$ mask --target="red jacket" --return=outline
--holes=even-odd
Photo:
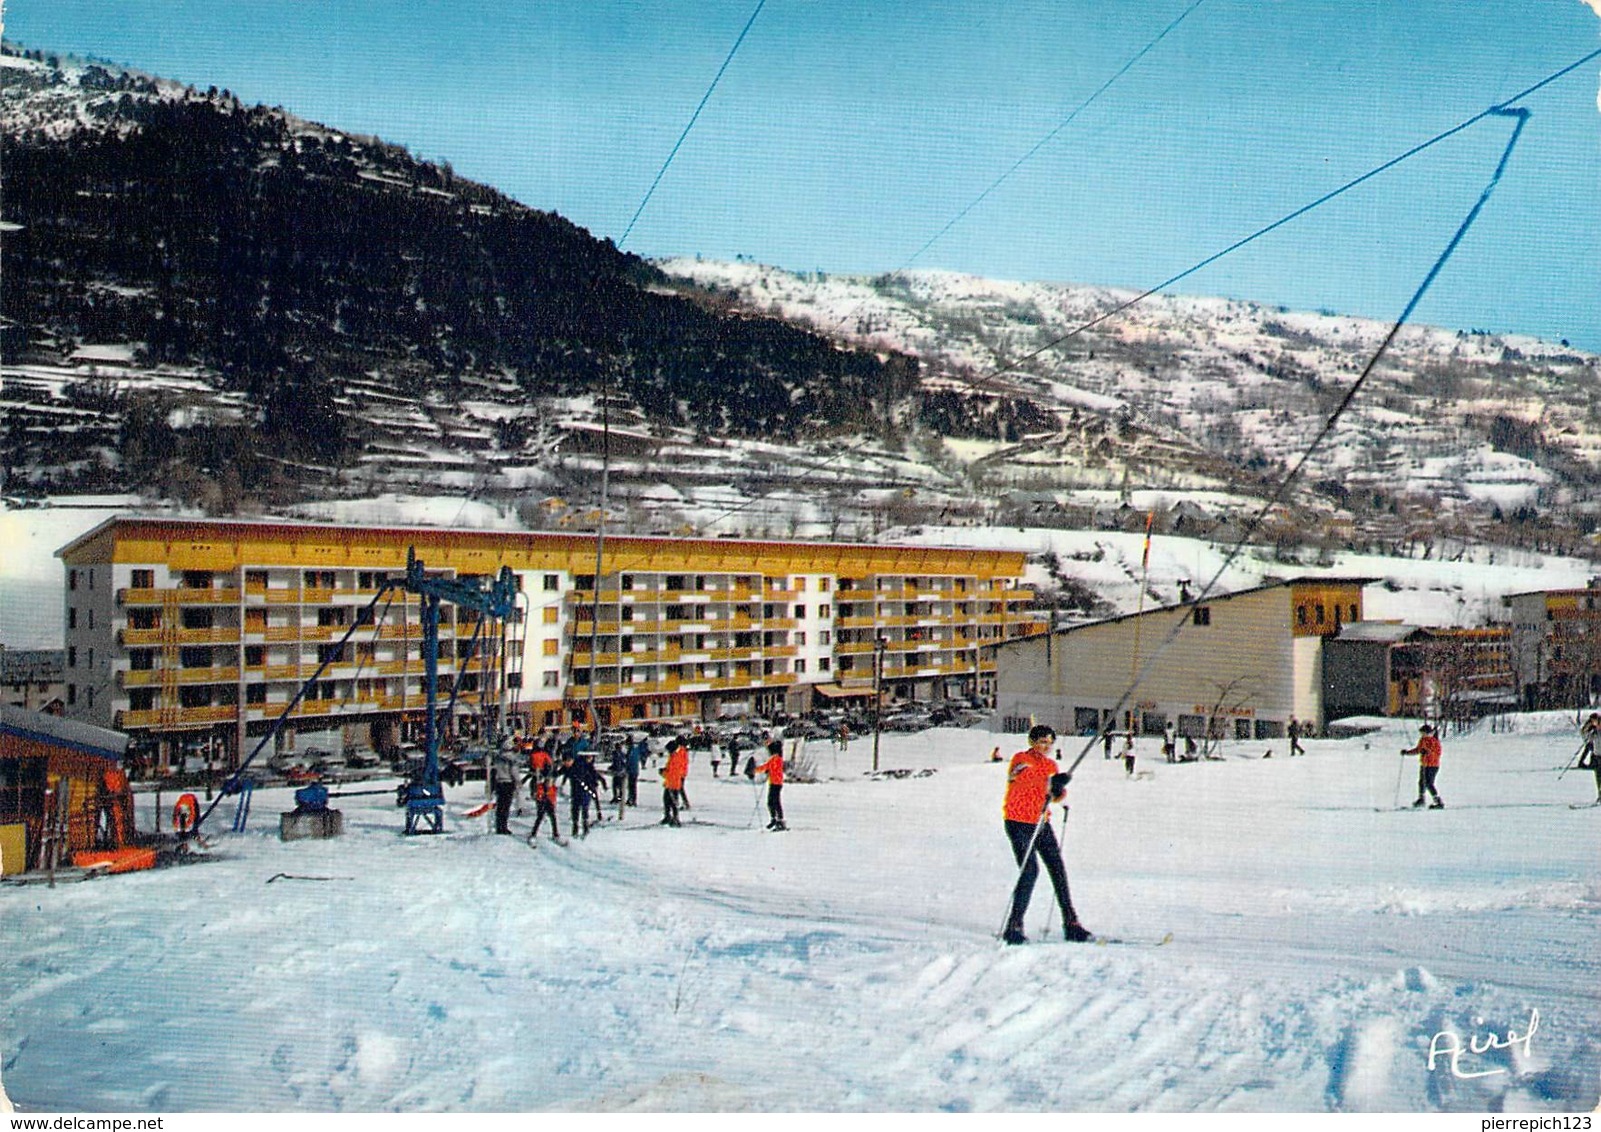
[[[1425,767],[1439,767],[1442,749],[1439,739],[1436,735],[1430,734],[1421,737],[1417,745],[1405,752],[1409,754],[1416,754],[1420,756],[1420,764]]]
[[[1046,810],[1051,777],[1058,773],[1057,763],[1048,757],[1036,754],[1031,748],[1015,753],[1010,763],[1004,807],[1005,820],[1035,824]]]
[[[784,781],[784,761],[782,755],[774,755],[758,768],[756,773],[765,773],[770,784],[781,786]]]
[[[670,751],[663,771],[664,785],[667,789],[677,791],[682,789],[688,771],[689,757],[687,748],[679,744]]]

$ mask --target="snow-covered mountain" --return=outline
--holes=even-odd
[[[651,264],[383,142],[101,64],[16,53],[1,55],[0,118],[8,140],[5,319],[0,324],[8,494],[141,489],[216,513],[257,513],[396,492],[471,497],[530,527],[594,526],[605,459],[610,522],[640,531],[863,538],[918,524],[1130,529],[1154,510],[1157,531],[1233,539],[1261,512],[1254,540],[1280,547],[1429,551],[1442,539],[1585,553],[1601,507],[1601,358],[1543,341],[1406,327],[1278,507],[1263,507],[1377,349],[1386,325],[1213,298],[1154,296],[1118,312],[1133,296],[1104,288],[985,280],[928,270],[857,279],[682,257]],[[193,178],[146,182],[145,167],[221,160],[244,188],[195,197]],[[118,238],[94,226],[142,192],[153,204]],[[205,249],[239,244],[224,273]],[[47,167],[82,178],[33,176]]]

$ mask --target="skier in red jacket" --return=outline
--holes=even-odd
[[[767,746],[769,757],[766,762],[755,768],[755,773],[767,775],[768,785],[767,804],[770,816],[770,821],[766,828],[773,831],[783,831],[787,829],[782,808],[781,795],[784,779],[784,764],[781,741],[774,739]]]
[[[662,772],[664,816],[660,824],[676,827],[681,826],[678,801],[688,769],[689,758],[687,742],[681,735],[673,743]]]
[[[1014,890],[1010,914],[1002,939],[1008,944],[1025,943],[1024,918],[1038,874],[1038,861],[1044,861],[1063,917],[1065,939],[1071,942],[1091,941],[1094,936],[1081,925],[1072,904],[1060,849],[1049,823],[1049,803],[1063,800],[1069,775],[1060,773],[1056,762],[1047,756],[1057,736],[1052,728],[1041,724],[1029,730],[1029,748],[1012,756],[1004,805],[1005,829],[1020,870]]]
[[[1420,771],[1418,783],[1418,796],[1412,808],[1422,808],[1425,803],[1425,792],[1434,798],[1429,808],[1440,809],[1445,807],[1435,787],[1435,781],[1439,770],[1442,751],[1440,742],[1432,727],[1425,722],[1419,727],[1420,737],[1415,747],[1401,751],[1402,756],[1417,755],[1420,759]]]

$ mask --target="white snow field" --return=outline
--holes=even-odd
[[[1015,871],[1000,821],[1004,763],[1022,738],[953,729],[883,737],[881,765],[934,774],[869,779],[870,737],[843,753],[813,742],[822,783],[785,786],[790,832],[766,833],[756,785],[711,776],[707,755],[696,753],[683,829],[663,828],[654,778],[641,781],[640,807],[565,847],[488,834],[486,819],[459,816],[483,796],[478,782],[452,790],[446,835],[405,838],[400,813],[386,797],[345,798],[343,839],[281,843],[275,833],[287,791],[258,791],[249,831],[230,834],[231,798],[207,823],[215,848],[206,862],[58,887],[0,887],[0,1071],[17,1110],[580,1110],[1591,1111],[1601,1085],[1601,809],[1570,809],[1595,795],[1588,772],[1557,773],[1575,750],[1572,716],[1520,716],[1512,732],[1444,736],[1443,811],[1393,810],[1413,797],[1412,724],[1390,720],[1367,739],[1309,740],[1305,758],[1287,759],[1283,741],[1230,744],[1222,761],[1167,766],[1145,738],[1135,780],[1095,748],[1076,773],[1065,830],[1069,876],[1083,922],[1115,944],[1064,944],[1043,876],[1030,911],[1027,947],[996,941]],[[1062,742],[1064,764],[1084,740]]]

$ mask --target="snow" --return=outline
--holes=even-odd
[[[1018,750],[1022,737],[952,730],[882,737],[881,765],[934,774],[870,779],[871,739],[811,747],[822,782],[785,786],[790,833],[763,833],[759,787],[710,775],[706,755],[695,755],[684,829],[655,825],[657,792],[641,781],[641,807],[564,848],[497,837],[459,813],[482,798],[478,783],[451,790],[446,835],[406,839],[388,798],[346,797],[343,839],[282,844],[274,831],[287,791],[259,791],[249,832],[229,835],[230,800],[211,818],[212,857],[199,864],[55,888],[0,888],[0,1065],[18,1110],[599,1110],[1590,1111],[1601,1076],[1594,950],[1601,913],[1601,810],[1568,808],[1592,795],[1589,774],[1555,775],[1574,748],[1571,716],[1521,716],[1513,733],[1446,735],[1441,812],[1402,812],[1416,767],[1394,754],[1414,733],[1400,720],[1363,739],[1307,741],[1307,757],[1262,759],[1263,742],[1232,743],[1222,761],[1166,766],[1143,739],[1137,780],[1093,751],[1075,774],[1064,838],[1075,903],[1090,929],[1127,942],[1099,946],[1051,943],[1051,903],[1043,881],[1029,912],[1030,946],[1005,949],[995,939],[1015,871],[998,821],[1005,769],[988,752]],[[1537,1010],[1537,1030],[1521,1045],[1427,1067],[1431,1043],[1526,1033]]]

